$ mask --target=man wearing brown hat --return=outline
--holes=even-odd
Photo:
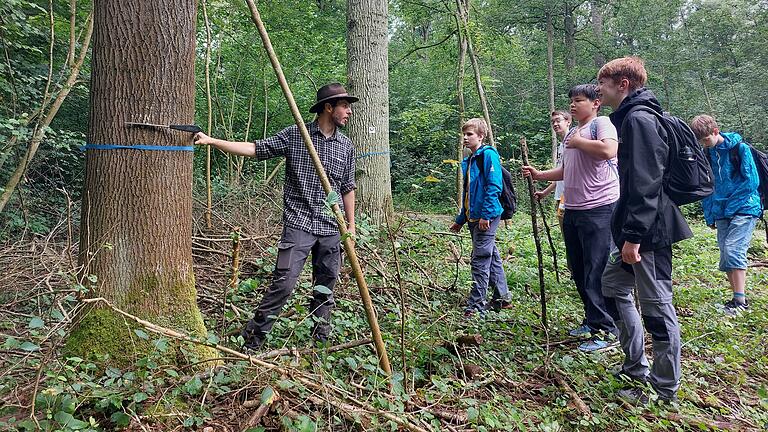
[[[286,159],[284,194],[283,231],[278,246],[278,255],[272,281],[254,315],[241,332],[246,350],[259,350],[294,288],[310,251],[312,256],[314,292],[310,307],[315,319],[313,337],[320,342],[326,342],[330,332],[330,313],[334,303],[332,292],[339,272],[340,262],[340,237],[335,218],[325,210],[326,196],[297,126],[293,125],[271,137],[253,142],[234,142],[212,138],[201,132],[195,136],[195,144],[212,146],[231,154],[254,157],[259,161],[283,155]],[[337,129],[345,126],[352,112],[351,104],[359,99],[349,95],[341,84],[331,83],[318,90],[315,104],[309,110],[318,115],[316,120],[306,124],[307,129],[334,191],[342,198],[340,205],[346,217],[349,232],[354,233],[355,179],[355,156],[353,142]]]

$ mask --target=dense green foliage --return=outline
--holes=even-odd
[[[393,395],[386,397],[386,386],[370,345],[331,353],[318,349],[296,355],[289,353],[273,361],[354,395],[374,406],[402,416],[416,417],[436,430],[445,430],[445,424],[431,412],[452,412],[473,430],[572,430],[639,431],[696,429],[700,420],[729,422],[732,426],[755,431],[768,422],[766,303],[768,273],[762,268],[749,271],[748,286],[753,308],[736,318],[725,318],[716,306],[728,296],[726,278],[715,270],[718,261],[714,232],[699,223],[694,226],[696,237],[674,246],[675,303],[682,329],[683,375],[678,406],[654,405],[646,411],[621,406],[613,396],[622,383],[609,375],[624,358],[618,347],[589,355],[575,349],[581,340],[565,336],[581,318],[583,306],[561,266],[563,283],[556,283],[548,251],[544,253],[549,325],[548,332],[540,325],[536,253],[527,215],[520,214],[499,235],[514,308],[479,319],[464,320],[461,309],[472,279],[466,261],[456,266],[453,248],[465,261],[471,244],[466,233],[459,237],[444,233],[448,219],[394,220],[392,238],[361,221],[358,243],[395,373]],[[41,430],[113,430],[125,427],[169,430],[182,425],[196,431],[206,426],[234,428],[253,413],[240,405],[247,400],[264,400],[264,392],[276,391],[291,400],[263,423],[270,430],[308,431],[356,429],[340,411],[314,408],[309,399],[317,394],[299,381],[299,373],[284,376],[232,359],[214,373],[201,375],[164,361],[175,341],[139,328],[133,329],[135,343],[154,346],[150,353],[135,357],[129,367],[103,369],[85,358],[72,356],[44,364],[50,343],[61,339],[66,318],[56,305],[60,303],[69,312],[77,303],[72,295],[43,291],[37,304],[18,304],[12,322],[19,335],[5,339],[1,349],[29,355],[28,364],[6,358],[8,373],[0,374],[0,396],[23,384],[21,370],[43,371],[35,406]],[[266,349],[311,346],[312,316],[306,305],[313,289],[306,271],[288,307],[269,336]],[[333,345],[366,337],[369,331],[352,281],[345,277],[335,290],[337,306],[333,314],[334,330],[330,341]],[[256,265],[227,299],[242,310],[251,308],[266,284],[276,250],[267,249],[255,260]],[[220,337],[239,328],[246,317],[227,311],[228,324],[222,329],[219,313],[205,315],[209,336],[200,343],[219,343],[236,349],[240,342],[236,336]],[[38,426],[19,411],[0,409],[1,430],[35,430]],[[581,415],[556,377],[565,381],[590,409],[592,417]],[[455,347],[456,336],[480,334],[485,341],[478,346]],[[367,430],[388,430],[393,426],[374,414]],[[483,372],[471,378],[464,370],[466,364],[478,365]],[[764,247],[756,247],[750,254],[753,260],[767,258]],[[400,262],[403,291],[398,286],[395,259]],[[194,348],[181,348],[188,361],[194,362]],[[558,230],[552,232],[562,258],[562,242]],[[755,246],[762,242],[762,230],[756,232]]]
[[[518,137],[527,136],[534,162],[547,166],[550,152],[547,117],[546,50],[545,15],[550,12],[554,25],[554,60],[556,107],[567,108],[566,90],[573,84],[591,81],[603,60],[634,53],[645,58],[650,75],[650,84],[667,110],[686,119],[703,112],[715,113],[726,130],[738,130],[754,143],[765,143],[768,130],[761,118],[768,105],[764,83],[768,64],[768,6],[763,2],[659,1],[586,2],[494,0],[470,3],[470,30],[480,62],[481,73],[502,155],[519,162]],[[413,1],[391,0],[390,5],[390,108],[393,192],[402,204],[418,203],[423,208],[450,212],[454,167],[442,160],[454,159],[459,116],[456,102],[457,46],[455,3],[435,0]],[[197,123],[209,129],[205,76],[206,47],[210,47],[211,134],[237,140],[258,138],[275,133],[293,122],[244,2],[220,0],[205,3],[212,41],[208,45],[202,3],[198,14]],[[69,41],[69,2],[52,2],[55,36],[51,46],[50,21],[47,1],[12,0],[0,6],[3,19],[0,31],[4,53],[0,81],[0,183],[4,184],[23,156],[43,101],[50,64],[52,73],[50,93],[58,91]],[[315,89],[328,81],[346,81],[345,2],[340,0],[298,1],[272,1],[259,6],[297,101],[304,110],[313,102]],[[39,234],[48,230],[65,202],[64,189],[77,199],[82,170],[82,157],[76,146],[84,141],[87,124],[87,86],[89,67],[87,58],[81,74],[82,81],[65,101],[38,153],[28,166],[26,179],[0,217],[5,237],[26,227]],[[239,170],[235,159],[214,151],[213,168],[214,181],[223,186],[242,180],[263,180],[277,163],[246,161]],[[480,114],[471,66],[467,60],[463,89],[467,105],[466,118]],[[198,188],[204,184],[204,152],[197,152],[196,163]],[[78,36],[90,8],[87,2],[77,4]],[[439,181],[424,181],[430,175]]]

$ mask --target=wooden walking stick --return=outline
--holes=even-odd
[[[547,329],[546,297],[544,281],[543,264],[543,260],[541,244],[536,217],[536,200],[535,200],[533,180],[531,177],[526,177],[529,193],[533,234],[537,252],[538,266],[538,270],[540,290],[541,318],[543,326]],[[526,137],[521,137],[520,142],[522,152],[522,156],[524,165],[529,165],[528,158],[528,151]]]
[[[541,200],[536,200],[537,202],[545,229],[545,231],[553,258],[553,262],[554,270],[557,282],[560,283],[558,264],[556,249],[555,249],[551,235],[550,230],[544,210],[543,206],[540,201]]]
[[[332,210],[337,221],[345,251],[350,262],[359,290],[373,338],[380,366],[387,376],[391,377],[392,373],[390,364],[368,288],[355,249],[354,244],[348,231],[344,217],[337,202],[332,202]],[[328,178],[313,144],[301,114],[295,101],[272,45],[268,34],[262,21],[258,10],[253,0],[245,0],[251,12],[251,18],[257,27],[266,51],[277,76],[281,88],[290,107],[292,113],[326,194],[330,196],[333,191]]]

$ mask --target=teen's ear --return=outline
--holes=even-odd
[[[713,130],[712,134],[715,135],[719,135],[720,133],[720,131],[718,127],[715,127]]]
[[[630,85],[630,83],[628,79],[626,78],[621,78],[620,82],[619,83],[619,87],[621,90],[628,89]]]

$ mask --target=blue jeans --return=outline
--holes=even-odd
[[[612,243],[610,227],[611,216],[614,208],[614,203],[587,210],[576,210],[566,209],[563,222],[563,235],[567,258],[573,279],[584,307],[585,318],[584,323],[589,326],[593,334],[602,331],[609,333],[618,334],[614,321],[607,311],[602,291],[601,279],[608,257]]]
[[[499,251],[495,243],[495,235],[501,218],[497,217],[490,221],[490,228],[486,231],[481,231],[478,227],[478,222],[469,222],[468,224],[472,239],[473,248],[471,262],[473,285],[470,292],[465,311],[485,311],[488,285],[494,288],[492,299],[494,302],[508,300],[509,294],[508,287]]]
[[[746,269],[748,264],[747,259],[747,252],[757,220],[757,217],[746,215],[737,215],[729,219],[719,219],[715,221],[717,232],[717,241],[720,252],[719,270],[728,272],[734,269]]]

